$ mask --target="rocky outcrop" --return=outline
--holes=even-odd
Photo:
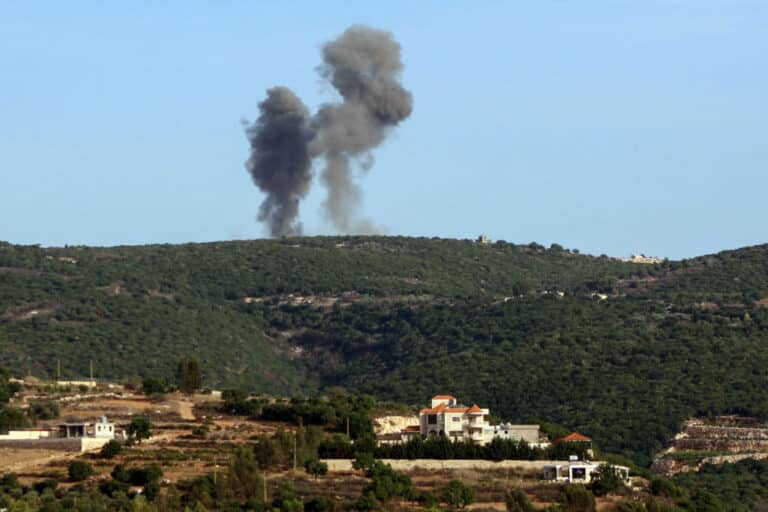
[[[672,440],[669,447],[659,453],[651,468],[654,472],[668,474],[686,471],[697,471],[704,463],[719,464],[741,460],[747,458],[768,458],[768,425],[754,418],[738,416],[722,416],[708,419],[690,419],[685,422],[681,431]]]

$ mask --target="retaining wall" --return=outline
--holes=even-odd
[[[390,464],[395,471],[408,471],[416,469],[436,470],[457,469],[472,469],[481,470],[504,469],[516,469],[522,471],[543,471],[544,466],[558,464],[567,464],[567,461],[534,460],[507,460],[497,461],[474,459],[448,459],[444,460],[432,459],[379,459],[385,463]],[[329,471],[352,471],[354,459],[322,459],[328,466]],[[598,460],[593,463],[600,464]]]
[[[105,438],[43,438],[41,439],[28,439],[6,440],[0,440],[0,447],[10,448],[31,449],[58,450],[72,452],[85,452],[98,450],[110,440]]]

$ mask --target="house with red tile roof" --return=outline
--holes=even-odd
[[[435,436],[437,435],[446,436],[453,440],[473,441],[484,444],[487,440],[485,434],[490,427],[488,421],[489,409],[479,407],[476,403],[470,407],[459,405],[457,399],[450,395],[436,395],[430,401],[430,407],[422,409],[419,414],[420,426],[420,432],[423,437]]]

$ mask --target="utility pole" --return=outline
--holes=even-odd
[[[294,472],[296,471],[297,467],[297,440],[298,432],[294,432],[293,441],[293,468]]]

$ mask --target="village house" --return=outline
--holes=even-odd
[[[549,481],[573,484],[574,483],[589,484],[596,475],[602,463],[586,461],[564,461],[563,463],[547,465],[543,467],[543,479]],[[625,484],[629,484],[630,480],[629,475],[629,467],[617,465],[612,465],[611,468],[615,473]]]
[[[110,440],[115,438],[123,437],[123,433],[118,431],[114,423],[108,421],[103,415],[98,421],[91,423],[84,422],[70,423],[61,423],[54,427],[11,430],[6,434],[0,436],[0,446],[22,448],[34,448],[57,449],[80,451],[86,451],[100,448]]]
[[[518,441],[525,441],[531,445],[541,447],[549,444],[540,442],[540,430],[538,425],[522,425],[510,424],[490,425],[489,420],[490,411],[475,404],[471,406],[460,405],[456,397],[449,395],[436,395],[430,401],[430,406],[419,411],[418,424],[413,416],[413,424],[408,424],[396,430],[389,430],[379,434],[378,441],[383,444],[402,443],[414,438],[427,438],[433,436],[444,436],[454,441],[465,441],[484,445],[496,438]]]

